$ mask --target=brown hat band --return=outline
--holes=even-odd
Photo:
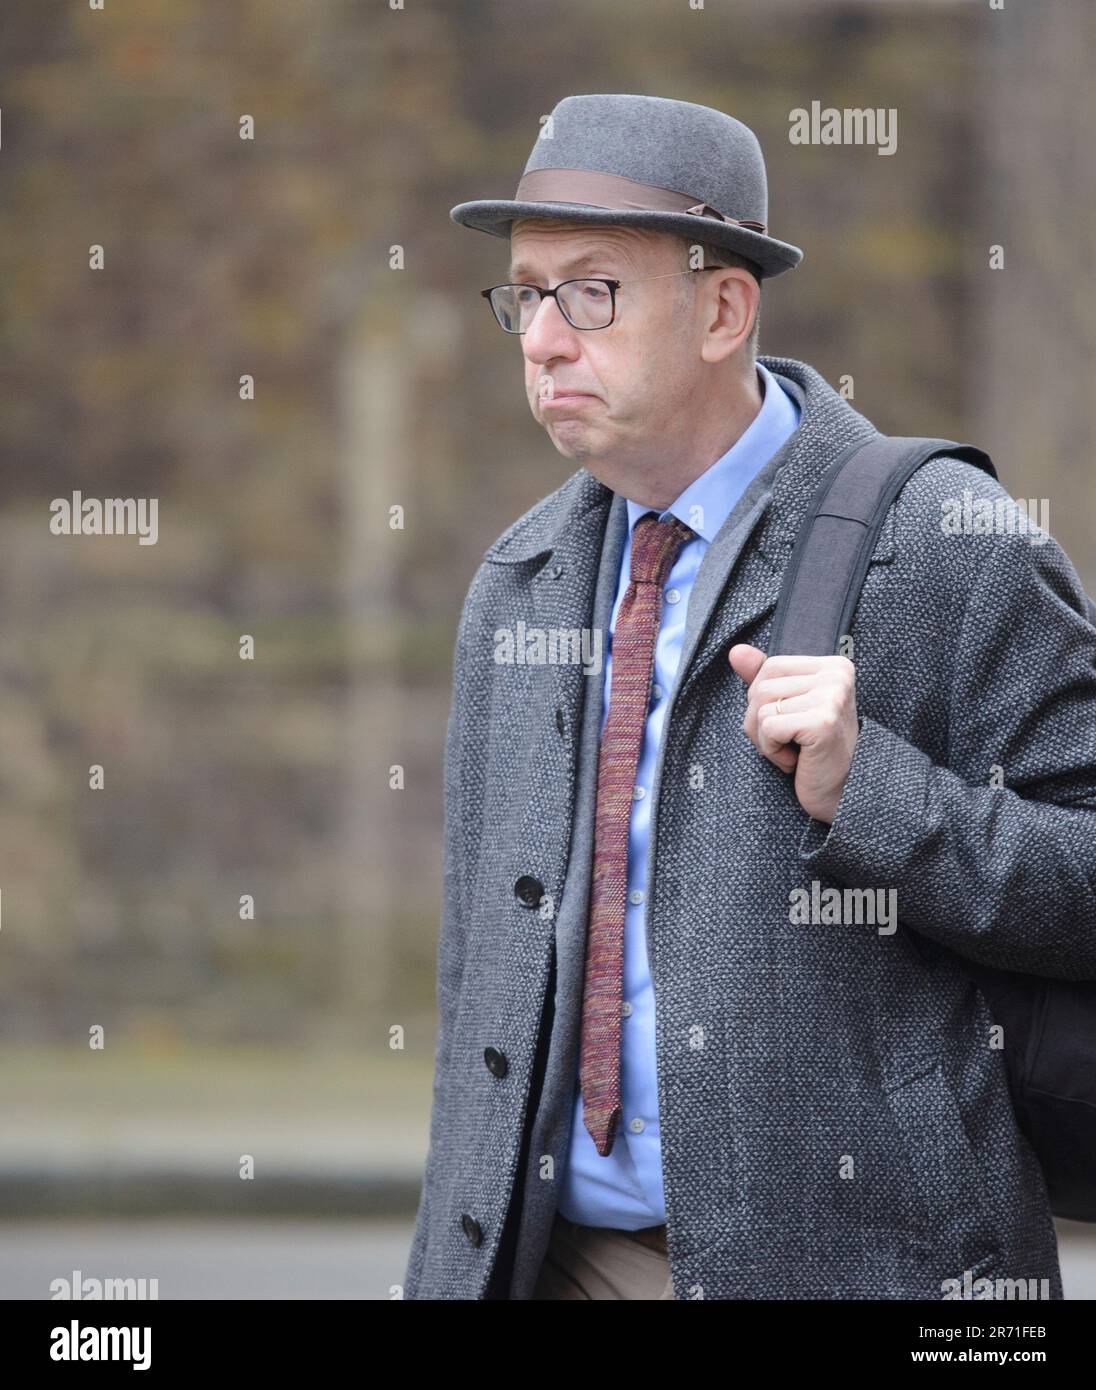
[[[766,224],[755,220],[731,217],[688,195],[635,181],[626,177],[595,170],[561,168],[532,170],[523,174],[515,195],[516,201],[574,203],[612,210],[686,213],[715,219],[727,224],[767,233]]]

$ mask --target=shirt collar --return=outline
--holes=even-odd
[[[752,479],[774,455],[798,426],[799,409],[772,374],[760,361],[756,368],[764,395],[760,410],[748,427],[729,449],[695,480],[658,517],[663,520],[673,514],[710,544]],[[627,498],[629,535],[639,517],[655,509]]]

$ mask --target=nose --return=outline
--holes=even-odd
[[[541,365],[554,358],[574,359],[579,353],[578,332],[564,317],[555,298],[551,296],[544,296],[521,339],[523,352],[529,362]]]

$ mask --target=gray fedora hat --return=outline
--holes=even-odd
[[[513,220],[523,217],[630,226],[668,232],[723,247],[756,262],[766,278],[798,266],[804,252],[767,234],[767,175],[760,145],[754,133],[740,121],[713,108],[677,100],[634,94],[571,95],[558,102],[534,143],[514,198],[467,201],[450,209],[454,222],[501,237],[509,237]]]

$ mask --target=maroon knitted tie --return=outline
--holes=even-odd
[[[655,646],[661,618],[662,588],[681,547],[696,534],[676,517],[663,523],[650,511],[636,521],[632,535],[630,580],[619,608],[613,637],[609,711],[601,739],[598,769],[593,876],[587,944],[579,1074],[585,1125],[602,1157],[610,1153],[621,1112],[620,1060],[624,929],[627,890],[629,825],[636,773],[649,706]]]

